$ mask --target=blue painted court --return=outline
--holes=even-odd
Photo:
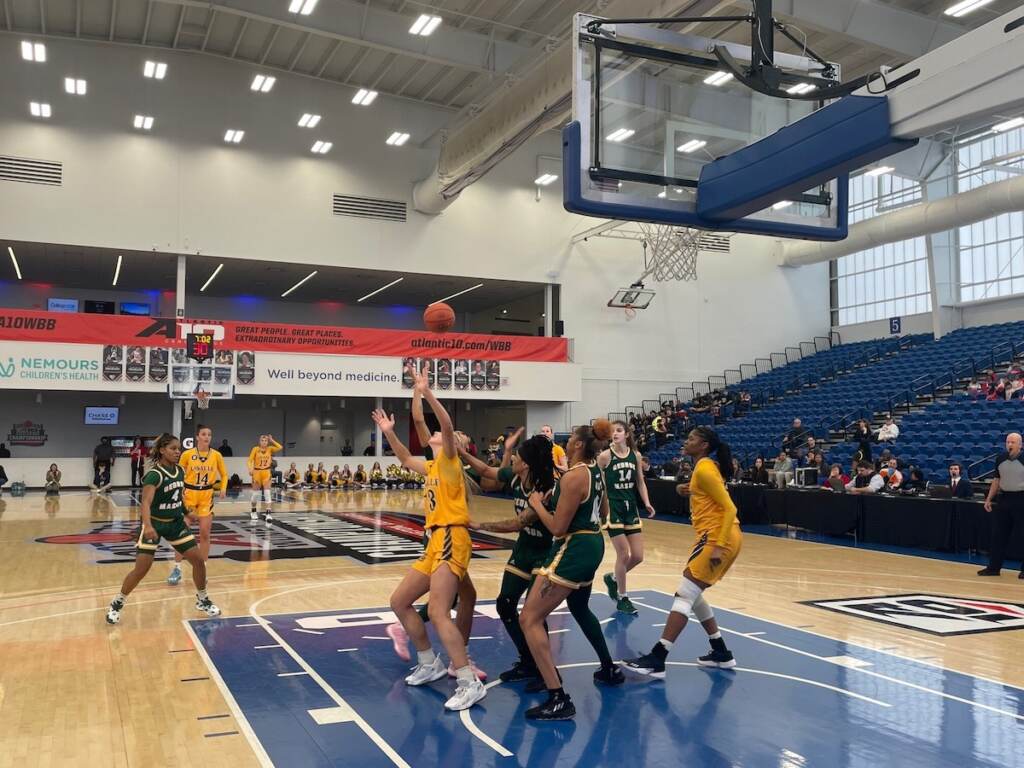
[[[724,634],[740,665],[735,671],[704,670],[693,663],[708,645],[700,627],[690,625],[673,650],[665,682],[628,677],[626,684],[613,690],[593,685],[594,654],[566,610],[549,619],[553,650],[578,711],[574,722],[536,724],[525,720],[522,713],[544,696],[523,694],[523,684],[496,684],[497,673],[511,665],[516,655],[489,601],[478,604],[470,650],[477,664],[490,674],[488,698],[466,713],[446,713],[442,707],[455,682],[447,679],[422,688],[408,688],[402,680],[410,665],[397,659],[384,629],[393,619],[387,608],[188,621],[203,654],[264,764],[295,766],[577,766],[880,766],[1007,766],[1024,764],[1024,690],[951,671],[725,610],[717,611]],[[632,593],[641,610],[638,617],[615,616],[612,602],[602,595],[591,600],[616,659],[647,650],[659,635],[671,598],[656,591]]]

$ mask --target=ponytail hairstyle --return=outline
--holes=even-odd
[[[531,437],[518,445],[517,454],[529,470],[529,485],[535,490],[541,493],[545,493],[554,487],[555,469],[552,452],[551,441],[541,433]]]
[[[622,420],[616,420],[611,422],[612,429],[616,426],[621,426],[625,433],[627,446],[632,450],[636,449],[635,441],[633,435],[632,430],[626,422]]]
[[[708,455],[714,454],[724,481],[729,481],[733,476],[734,472],[731,449],[728,444],[720,439],[718,433],[708,425],[697,426],[693,431],[708,445]]]
[[[150,450],[148,457],[152,465],[158,464],[161,456],[161,451],[165,448],[172,442],[179,439],[174,435],[166,432],[160,435],[154,442]]]
[[[600,452],[607,448],[612,432],[612,425],[607,419],[599,418],[591,425],[584,425],[577,428],[574,432],[574,437],[582,446],[583,450],[582,459],[587,462],[595,460]]]

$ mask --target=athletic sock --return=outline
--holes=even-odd
[[[432,648],[425,651],[417,651],[418,662],[422,665],[429,665],[433,663],[436,657],[432,649]]]
[[[712,649],[716,651],[726,651],[727,647],[722,636],[720,631],[709,636],[709,641]]]
[[[474,674],[471,666],[467,664],[467,665],[456,670],[456,678],[461,683],[470,684],[477,679]]]

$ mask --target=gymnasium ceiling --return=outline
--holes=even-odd
[[[289,0],[0,0],[0,33],[81,39],[98,44],[181,50],[208,57],[254,63],[271,70],[323,80],[347,89],[371,88],[386,96],[417,101],[452,113],[452,120],[471,117],[506,78],[513,78],[567,38],[571,15],[578,11],[596,12],[607,0],[319,0],[311,15],[288,13]],[[958,20],[942,15],[952,0],[776,0],[775,15],[806,33],[808,44],[828,59],[842,64],[845,78],[854,77],[880,65],[902,62],[1019,5],[1018,0],[998,0]],[[711,23],[696,26],[697,33],[746,41],[750,35],[744,26]],[[420,13],[438,14],[444,21],[433,35],[421,38],[408,33],[410,26]],[[715,7],[717,14],[749,12],[748,0],[705,3],[701,7]],[[797,47],[779,38],[778,49],[797,53]],[[680,9],[696,5],[679,2]]]

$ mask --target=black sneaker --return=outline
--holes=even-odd
[[[731,669],[736,667],[736,662],[731,651],[727,650],[722,651],[712,649],[711,652],[698,658],[698,664],[703,667],[726,669]]]
[[[651,652],[638,658],[623,660],[622,667],[637,674],[650,677],[657,679],[665,679],[665,663]]]
[[[571,699],[567,693],[552,693],[545,702],[526,711],[525,715],[526,719],[553,721],[572,719],[575,715],[576,711]]]
[[[980,576],[1000,576],[1000,570],[995,569],[988,567],[978,570],[977,575]]]
[[[594,673],[593,678],[596,683],[611,686],[616,686],[625,682],[625,676],[617,666],[613,665],[611,667],[605,668],[601,668]]]
[[[500,673],[499,677],[502,682],[516,682],[535,679],[540,675],[537,669],[533,664],[526,663],[520,658],[513,667]]]

